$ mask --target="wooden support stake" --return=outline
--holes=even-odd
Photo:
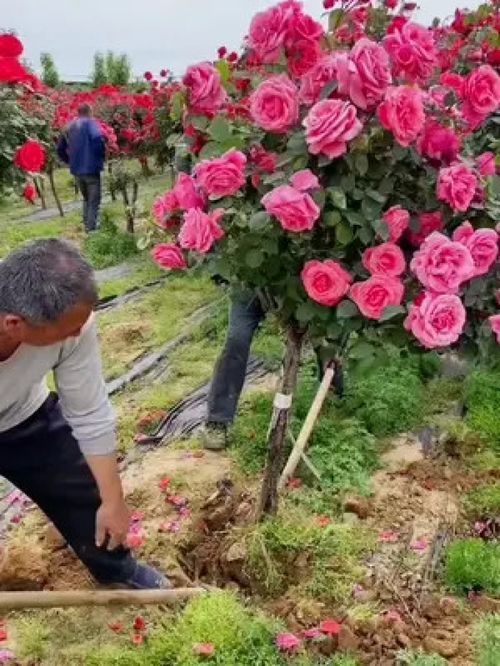
[[[166,604],[173,604],[179,601],[188,599],[206,592],[204,588],[180,588],[164,590],[160,589],[144,590],[97,590],[65,591],[36,591],[0,592],[0,610],[8,610],[32,608],[48,608],[65,607],[126,605],[135,606],[155,604],[161,605]]]
[[[293,475],[304,452],[313,429],[321,410],[322,406],[327,395],[334,377],[335,371],[333,367],[328,367],[325,372],[322,381],[296,441],[287,463],[282,473],[279,484],[279,489],[282,489]]]

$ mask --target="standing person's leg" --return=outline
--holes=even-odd
[[[84,176],[77,176],[76,181],[83,198],[83,208],[82,213],[83,219],[83,223],[85,230],[87,230],[88,220],[88,191],[86,177]]]
[[[87,227],[87,231],[94,231],[98,229],[99,225],[99,213],[101,202],[101,179],[100,174],[87,176],[88,190],[88,208]]]
[[[55,396],[51,396],[38,412],[22,424],[0,435],[0,473],[8,479],[37,504],[53,523],[80,559],[98,581],[104,584],[121,584],[131,587],[169,587],[168,580],[152,568],[138,564],[127,549],[121,547],[112,551],[97,547],[95,543],[96,512],[100,505],[99,492],[93,476],[68,425],[63,417]]]
[[[244,384],[250,348],[255,331],[265,315],[259,300],[254,294],[246,294],[238,297],[233,297],[230,314],[229,327],[225,345],[216,365],[208,399],[208,407],[207,426],[213,425],[226,426],[233,421],[242,389]]]

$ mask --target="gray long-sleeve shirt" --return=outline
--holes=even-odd
[[[85,455],[106,455],[115,449],[115,418],[107,393],[103,376],[95,320],[93,315],[85,325],[80,335],[50,346],[40,347],[21,345],[9,359],[0,363],[0,432],[4,432],[26,420],[43,404],[49,393],[46,381],[47,374],[53,371],[63,413]]]

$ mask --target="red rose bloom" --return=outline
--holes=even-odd
[[[153,79],[153,75],[150,71],[146,71],[144,74],[144,79],[147,81],[151,81]]]
[[[24,187],[23,194],[23,196],[29,203],[34,204],[36,197],[36,190],[33,184],[29,183]]]
[[[20,83],[29,81],[30,77],[29,73],[24,68],[15,57],[4,57],[0,56],[0,83]]]
[[[0,34],[0,57],[7,57],[18,58],[23,52],[23,46],[21,42],[15,35],[9,34]]]
[[[41,171],[45,163],[45,151],[42,145],[38,141],[32,140],[28,140],[21,147],[17,149],[14,159],[15,166],[27,172],[36,173]]]

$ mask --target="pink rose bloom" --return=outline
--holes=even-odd
[[[418,232],[409,231],[408,236],[410,242],[414,247],[419,247],[430,234],[435,231],[442,231],[444,228],[444,220],[440,211],[423,213],[419,217],[420,228]]]
[[[313,300],[325,306],[332,306],[337,305],[348,292],[352,279],[349,273],[343,269],[340,264],[332,260],[321,261],[315,260],[311,260],[306,263],[301,274],[301,278],[305,289],[309,297]]]
[[[294,42],[304,40],[317,43],[321,40],[324,34],[324,30],[322,25],[313,19],[310,15],[306,14],[301,11],[293,12],[288,24],[286,48],[292,47]]]
[[[488,228],[482,228],[475,231],[470,222],[464,222],[461,226],[456,229],[453,235],[453,240],[464,245],[471,253],[475,268],[474,277],[478,277],[487,273],[495,262],[499,253],[498,243],[499,237],[496,230]]]
[[[452,207],[455,212],[466,212],[469,208],[475,196],[477,188],[479,184],[478,179],[475,173],[465,165],[459,163],[449,167],[440,169],[437,186],[437,195],[438,199],[447,203]]]
[[[457,159],[460,148],[460,143],[458,138],[453,129],[445,127],[432,120],[428,120],[425,125],[424,130],[417,141],[417,149],[419,153],[428,158],[433,162],[442,163],[449,165]]]
[[[276,171],[278,160],[278,154],[266,150],[260,145],[255,145],[250,150],[250,159],[260,172],[272,174]]]
[[[393,60],[394,74],[398,76],[403,76],[411,82],[425,82],[431,75],[438,63],[438,55],[432,31],[414,23],[407,22],[384,38],[384,45]]]
[[[298,649],[301,645],[301,641],[298,637],[293,634],[289,633],[282,633],[277,635],[276,640],[276,645],[280,651],[285,652],[293,652]]]
[[[400,306],[404,295],[404,285],[399,279],[376,275],[363,282],[356,283],[351,287],[350,296],[365,317],[374,320],[379,320],[386,308],[392,306]]]
[[[484,177],[492,176],[496,174],[496,157],[494,153],[490,152],[485,152],[478,156],[476,161],[478,170],[480,174]]]
[[[309,194],[301,192],[291,186],[283,185],[276,188],[267,194],[262,199],[262,203],[268,213],[276,217],[285,231],[297,232],[310,231],[314,226],[320,215],[320,209]]]
[[[435,293],[457,293],[462,284],[473,277],[475,271],[474,262],[470,252],[463,244],[451,240],[439,232],[434,232],[424,241],[419,250],[415,252],[410,267],[423,286]]]
[[[464,89],[464,102],[462,111],[464,116],[473,129],[477,128],[486,118],[497,110],[500,106],[500,77],[494,69],[489,65],[482,65],[470,73],[465,82]]]
[[[195,207],[203,207],[205,204],[205,200],[199,192],[196,186],[194,179],[189,175],[184,173],[180,173],[177,178],[174,188],[172,192],[175,196],[177,200],[179,208],[185,211]]]
[[[198,208],[194,208],[185,213],[184,218],[184,222],[181,228],[178,239],[180,246],[185,249],[194,250],[203,254],[207,253],[212,247],[215,242],[224,236],[224,230],[220,227],[219,223],[224,214],[224,209],[218,209],[207,214]]]
[[[306,169],[295,173],[290,180],[291,185],[297,190],[301,192],[306,192],[312,190],[319,189],[320,185],[319,181],[316,175],[308,169]]]
[[[466,311],[459,297],[451,294],[442,294],[438,295],[426,293],[410,307],[410,312],[404,323],[405,329],[411,332],[424,347],[431,349],[448,346],[456,342],[462,333],[466,322]]]
[[[285,133],[297,123],[299,115],[299,106],[296,86],[286,75],[277,75],[269,78],[259,85],[250,98],[250,114],[255,124],[269,132],[280,134]]]
[[[391,131],[400,145],[406,147],[413,143],[421,131],[424,126],[425,120],[425,115],[421,90],[415,87],[403,86],[389,87],[385,95],[385,99],[380,105],[378,109],[378,116],[381,123],[384,128]]]
[[[189,108],[191,112],[203,114],[213,114],[220,110],[227,100],[227,96],[221,82],[221,78],[217,69],[209,63],[202,63],[188,67],[188,68],[183,78],[183,82],[188,91]]]
[[[439,82],[441,85],[453,91],[457,96],[460,100],[462,98],[464,93],[465,81],[464,77],[458,74],[450,72],[445,72],[440,75]]]
[[[241,152],[233,149],[225,153],[222,157],[200,162],[195,168],[194,173],[197,181],[201,188],[206,191],[211,200],[234,195],[244,186],[246,181],[245,168],[247,161],[246,156]]]
[[[287,57],[288,69],[292,77],[297,79],[306,74],[315,66],[322,55],[322,51],[320,45],[316,42],[304,39],[293,42],[287,50]]]
[[[404,255],[399,246],[394,243],[388,242],[371,248],[367,248],[363,254],[362,261],[365,268],[373,275],[378,275],[396,278],[401,276],[404,272],[406,268],[406,263]]]
[[[302,123],[306,129],[306,138],[310,154],[316,155],[323,154],[332,159],[338,157],[347,152],[347,142],[355,138],[361,131],[363,127],[357,116],[356,108],[348,102],[337,99],[335,100],[324,100],[317,103],[313,106]]]
[[[181,270],[186,268],[187,264],[183,254],[179,247],[174,244],[167,244],[159,244],[154,247],[151,253],[154,260],[160,267],[167,269],[174,269]]]
[[[500,314],[498,314],[490,317],[489,316],[489,321],[491,328],[493,332],[496,336],[497,343],[500,344]]]
[[[290,13],[284,10],[282,5],[277,5],[265,11],[257,13],[252,20],[249,31],[248,40],[249,47],[255,52],[262,63],[273,64],[279,60],[281,50],[284,44],[289,21],[290,17]]]
[[[383,99],[386,90],[392,81],[389,59],[387,54],[383,47],[366,38],[362,38],[355,45],[350,54],[344,53],[339,55],[337,59],[337,68],[338,90],[339,94],[348,96],[355,105],[364,110],[373,108]]]
[[[180,206],[177,197],[173,191],[169,191],[155,199],[152,208],[152,214],[155,221],[161,227],[168,229],[175,225],[176,221],[170,219],[174,214],[180,210]]]
[[[398,242],[409,225],[410,215],[408,211],[400,206],[393,206],[383,214],[383,220],[389,229],[389,240],[394,243]]]
[[[301,103],[310,106],[319,100],[320,94],[325,85],[331,81],[336,80],[337,64],[338,57],[334,55],[325,55],[302,77],[299,95]]]

